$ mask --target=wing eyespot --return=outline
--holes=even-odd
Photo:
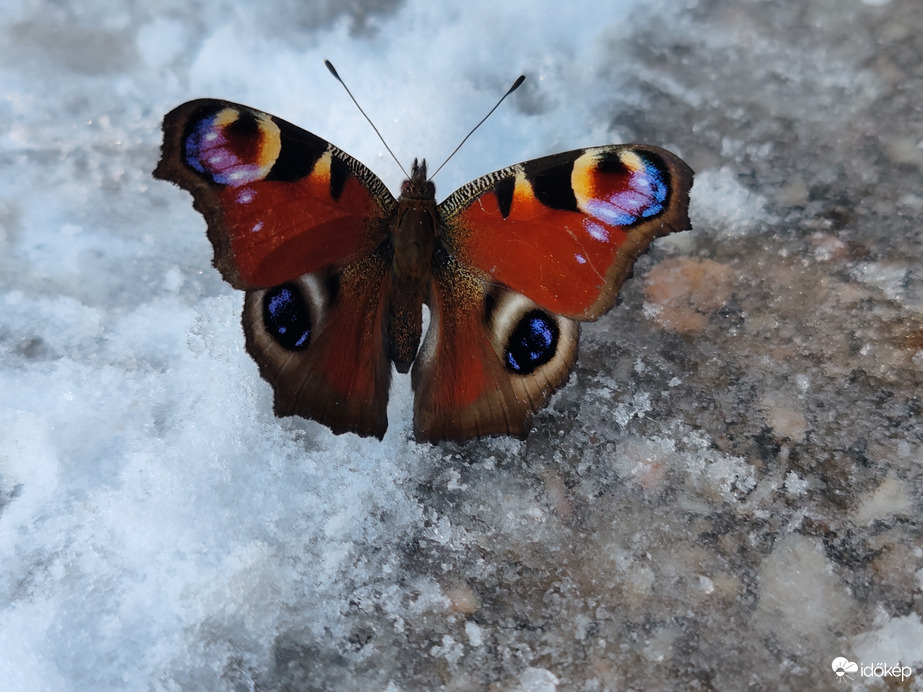
[[[508,291],[502,291],[485,296],[485,310],[492,344],[506,371],[515,376],[527,377],[547,370],[561,368],[562,361],[573,358],[573,344],[576,340],[577,328],[573,321],[545,310],[524,296]]]
[[[552,360],[557,350],[560,333],[556,320],[548,313],[541,310],[531,310],[520,318],[512,332],[507,339],[504,352],[504,365],[507,371],[520,375],[528,375]]]
[[[264,179],[273,167],[281,152],[280,129],[271,116],[254,111],[217,104],[206,105],[187,123],[183,139],[183,151],[185,163],[208,181],[221,185],[236,187]]]
[[[261,322],[266,333],[280,348],[290,352],[303,351],[310,346],[323,319],[324,307],[327,303],[329,286],[312,275],[307,275],[295,281],[278,285],[264,291],[261,300]]]
[[[309,346],[313,323],[309,307],[297,286],[291,282],[271,288],[264,293],[262,305],[263,326],[277,344],[288,351],[302,351]]]
[[[664,160],[652,152],[632,149],[621,149],[610,151],[596,149],[586,151],[574,161],[571,185],[575,195],[578,208],[593,220],[614,227],[628,227],[664,213],[668,209],[671,185],[669,170]]]

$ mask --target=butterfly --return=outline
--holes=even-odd
[[[415,397],[413,429],[417,441],[459,440],[497,434],[527,436],[534,415],[568,379],[577,355],[579,322],[595,320],[611,308],[635,261],[656,237],[690,228],[688,205],[693,172],[679,157],[654,146],[628,144],[579,149],[519,163],[468,182],[439,204],[424,161],[414,163],[397,199],[366,166],[323,139],[267,113],[223,100],[201,99],[182,104],[164,117],[162,157],[153,175],[187,190],[205,219],[217,269],[230,285],[245,292],[242,320],[246,348],[273,389],[276,416],[297,415],[320,422],[335,432],[382,438],[387,428],[387,403],[393,367],[410,375]],[[428,306],[431,320],[424,338],[422,334],[423,304]]]

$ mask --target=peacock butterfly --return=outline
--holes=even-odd
[[[271,115],[228,101],[204,99],[182,104],[164,117],[162,157],[153,175],[191,192],[195,208],[205,216],[216,267],[232,287],[245,291],[242,321],[247,349],[274,390],[274,410],[277,416],[298,415],[318,421],[336,432],[383,438],[392,364],[403,374],[412,368],[415,438],[422,441],[457,440],[495,434],[527,435],[534,415],[568,378],[577,354],[579,321],[594,321],[611,308],[634,262],[656,237],[689,228],[688,205],[693,172],[681,159],[660,148],[644,145],[613,145],[574,150],[513,165],[467,183],[438,205],[425,162],[415,162],[397,200],[368,168],[327,141]],[[423,303],[429,307],[431,322],[420,347]]]

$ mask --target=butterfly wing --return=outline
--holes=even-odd
[[[381,251],[347,265],[342,271],[329,270],[304,275],[293,281],[270,288],[247,291],[242,319],[247,350],[257,363],[261,374],[274,388],[274,410],[277,416],[297,415],[319,421],[338,434],[347,432],[382,438],[387,428],[386,412],[392,365],[387,356],[387,336],[384,316],[390,291],[389,261]]]
[[[192,193],[195,207],[206,219],[216,267],[233,287],[244,290],[275,286],[321,268],[336,265],[341,266],[373,252],[388,236],[387,222],[395,214],[396,202],[382,182],[366,167],[321,138],[266,113],[225,101],[205,99],[184,103],[165,116],[162,158],[153,176],[176,184]]]
[[[412,382],[415,391],[414,418],[415,437],[421,441],[458,440],[495,434],[509,434],[525,438],[535,411],[544,406],[551,394],[565,383],[577,354],[579,324],[572,319],[550,313],[524,296],[489,282],[482,273],[462,265],[446,253],[438,253],[434,263],[429,302],[431,320],[425,339],[413,367]]]
[[[389,292],[390,230],[397,204],[382,182],[362,164],[319,137],[275,117],[238,104],[206,99],[183,104],[164,117],[162,158],[153,175],[176,184],[193,194],[194,206],[205,217],[214,251],[214,265],[231,285],[246,292],[243,320],[247,349],[274,390],[276,415],[299,415],[317,420],[335,431],[382,437],[387,426],[386,411],[390,366],[386,350],[384,313]]]
[[[578,325],[573,320],[595,320],[614,304],[620,287],[638,256],[659,236],[689,228],[688,203],[693,173],[678,157],[659,148],[639,145],[620,145],[579,150],[533,160],[487,175],[464,186],[439,205],[444,260],[434,268],[430,300],[432,323],[414,370],[416,432],[422,440],[441,436],[460,439],[488,434],[525,435],[536,412],[567,379],[577,354]]]

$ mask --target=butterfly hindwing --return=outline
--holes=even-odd
[[[423,439],[460,439],[488,434],[526,435],[533,416],[567,380],[578,352],[579,320],[595,320],[612,306],[636,259],[656,237],[690,227],[687,212],[693,171],[677,157],[656,147],[625,145],[578,150],[530,161],[490,174],[463,186],[440,205],[441,236],[446,262],[435,262],[430,302],[431,325],[414,370],[416,435]]]
[[[434,263],[429,305],[431,319],[425,340],[414,364],[412,379],[415,395],[414,429],[417,440],[463,439],[498,434],[511,434],[522,438],[528,433],[534,413],[546,404],[551,394],[566,382],[577,354],[579,324],[574,320],[548,312],[524,296],[484,281],[481,275],[459,264],[449,256],[441,255]]]
[[[335,431],[382,437],[387,426],[386,411],[390,378],[385,312],[390,289],[390,235],[397,204],[382,182],[363,165],[324,140],[271,115],[231,102],[206,99],[185,103],[165,116],[163,154],[154,176],[175,183],[193,194],[195,208],[205,217],[214,251],[214,264],[233,287],[247,291],[242,319],[247,349],[274,390],[276,414],[312,417]]]
[[[387,333],[383,317],[390,290],[388,258],[377,252],[348,265],[343,271],[310,274],[272,288],[246,292],[243,320],[247,350],[257,363],[261,374],[274,388],[274,412],[280,416],[296,415],[315,420],[331,428],[335,433],[352,432],[361,435],[382,438],[387,428],[386,412],[392,365],[387,355]]]

